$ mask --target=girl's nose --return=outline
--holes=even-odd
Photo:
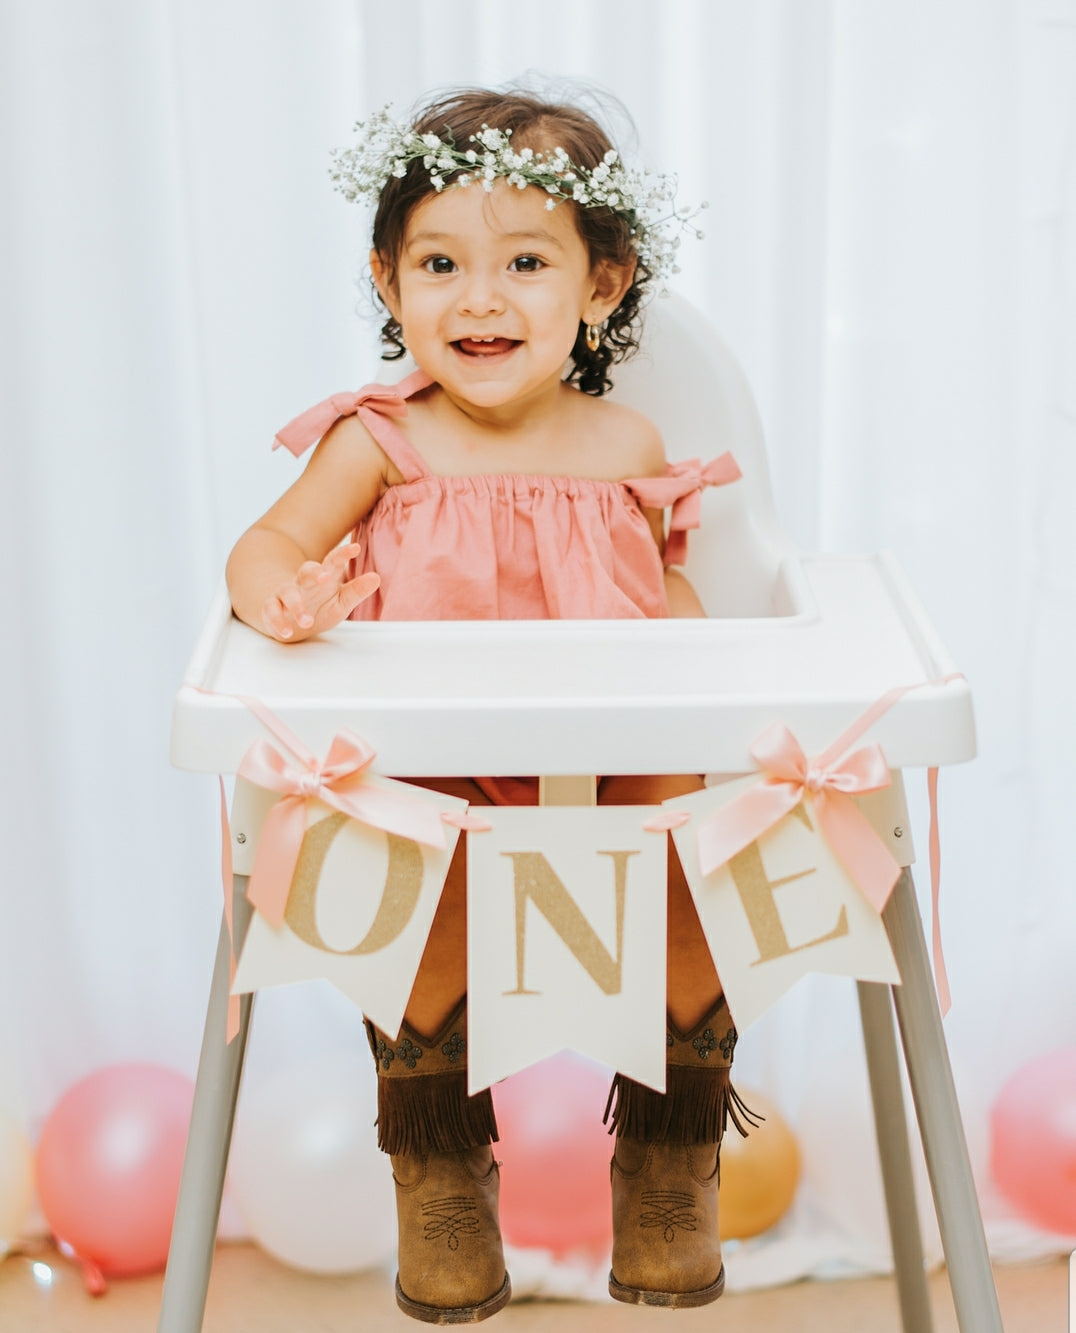
[[[503,312],[505,305],[503,293],[495,275],[487,272],[471,272],[467,277],[460,292],[458,307],[460,313],[475,316],[484,316]]]

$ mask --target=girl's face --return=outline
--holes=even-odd
[[[371,264],[382,298],[402,326],[404,341],[415,360],[469,415],[503,420],[540,403],[545,395],[556,394],[578,332],[579,321],[597,325],[615,309],[631,281],[632,271],[603,263],[593,268],[569,204],[546,209],[547,195],[533,186],[519,190],[499,179],[489,194],[477,184],[449,188],[422,201],[411,214],[391,286],[379,255],[372,253]]]

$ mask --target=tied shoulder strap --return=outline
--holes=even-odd
[[[423,370],[417,370],[395,385],[370,384],[357,391],[335,394],[301,413],[278,432],[272,448],[286,447],[296,458],[320,440],[337,421],[349,415],[357,415],[370,433],[408,480],[427,475],[427,469],[392,419],[407,416],[407,398],[433,382]]]
[[[630,479],[623,483],[644,507],[657,509],[672,508],[664,556],[665,566],[683,564],[686,559],[688,531],[699,527],[701,518],[701,495],[704,487],[725,485],[742,478],[741,469],[729,451],[704,465],[697,459],[667,464],[665,476]]]

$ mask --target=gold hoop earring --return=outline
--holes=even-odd
[[[601,344],[602,336],[602,327],[599,325],[587,325],[585,335],[586,344],[589,350],[593,353],[598,351]]]

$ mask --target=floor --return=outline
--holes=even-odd
[[[396,1310],[389,1280],[381,1273],[329,1278],[303,1274],[280,1265],[250,1244],[218,1246],[203,1333],[402,1333],[419,1327]],[[0,1322],[5,1333],[152,1333],[162,1288],[160,1276],[114,1281],[106,1294],[95,1299],[85,1294],[79,1273],[53,1252],[45,1251],[31,1258],[13,1255],[0,1263]],[[793,1333],[830,1333],[835,1328],[901,1333],[894,1289],[890,1280],[871,1278],[824,1282],[806,1282],[760,1292],[727,1295],[715,1306],[675,1314],[676,1333],[705,1328],[727,1333]],[[621,1305],[531,1301],[513,1303],[490,1325],[500,1333],[649,1333],[668,1329],[669,1312]],[[995,1273],[1006,1333],[1067,1333],[1068,1268],[1063,1262],[998,1268]],[[958,1333],[944,1272],[931,1277],[936,1333]]]

